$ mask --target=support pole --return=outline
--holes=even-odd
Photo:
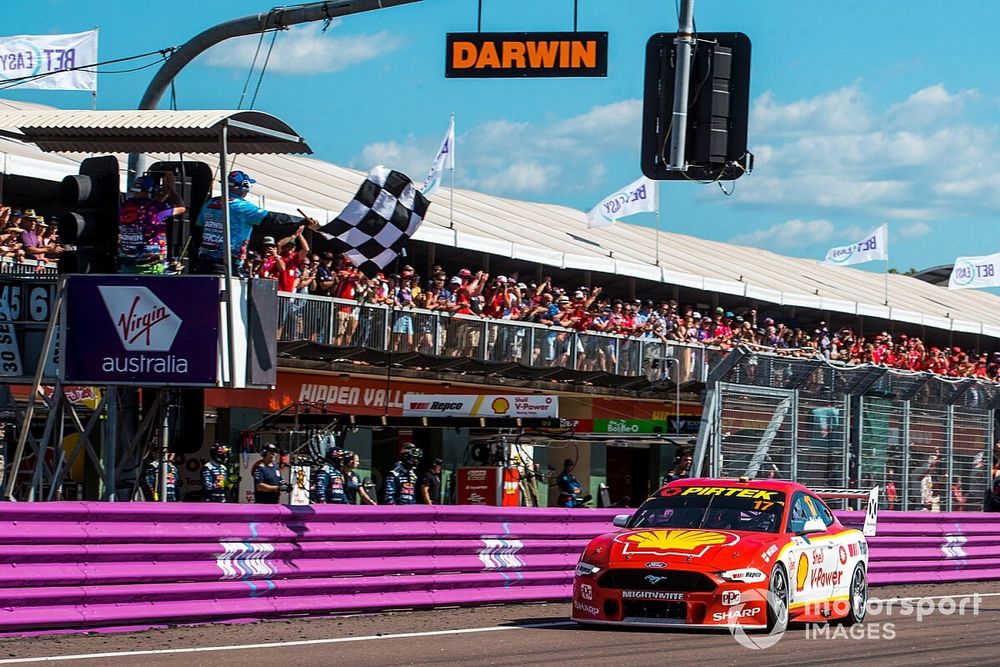
[[[158,483],[159,502],[167,502],[167,488],[169,440],[170,434],[171,402],[171,389],[162,390],[163,417],[161,434],[160,439],[160,471]]]
[[[262,33],[269,30],[285,29],[289,26],[303,23],[320,21],[373,10],[413,3],[422,0],[340,0],[336,2],[312,2],[242,17],[218,24],[203,31],[172,52],[168,60],[162,65],[148,85],[138,106],[139,111],[156,109],[164,93],[179,72],[199,55],[216,44],[235,37]],[[140,153],[131,153],[128,160],[128,183],[132,182],[137,174],[143,171]]]
[[[227,156],[228,158],[228,121],[224,121],[220,133],[220,186],[223,222],[223,240],[225,248],[223,257],[225,270],[224,282],[225,288],[226,315],[225,337],[228,366],[228,386],[235,387],[235,354],[233,342],[234,305],[233,292],[233,275],[231,237]]]
[[[677,51],[671,132],[670,157],[668,168],[675,171],[686,171],[687,167],[685,162],[687,117],[691,63],[695,43],[693,18],[694,8],[694,0],[681,0],[678,34],[675,40]]]
[[[449,209],[449,228],[454,229],[454,220],[453,216],[454,208],[454,178],[455,174],[454,161],[454,153],[455,147],[453,141],[452,144],[449,148],[451,155],[450,184]],[[451,127],[453,128],[454,117],[454,113],[452,113],[452,123]]]

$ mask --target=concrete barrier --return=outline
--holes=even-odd
[[[589,538],[612,529],[610,520],[619,510],[446,507],[364,507],[62,502],[0,505],[0,633],[91,628],[407,608],[569,599],[573,567]],[[871,541],[871,580],[873,584],[938,582],[1000,578],[1000,522],[993,515],[971,514],[882,513],[878,536]],[[847,525],[859,525],[864,517],[857,512],[840,515]]]

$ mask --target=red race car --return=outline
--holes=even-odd
[[[624,529],[595,537],[586,548],[575,570],[571,619],[584,623],[654,626],[672,625],[707,628],[739,625],[746,629],[772,629],[789,621],[824,621],[838,619],[847,624],[862,623],[867,607],[868,535],[875,535],[877,487],[869,492],[840,491],[814,492],[797,483],[775,480],[750,481],[743,479],[687,479],[670,482],[645,501],[633,515],[617,515],[613,524]],[[866,497],[869,502],[864,531],[843,527],[821,498]]]

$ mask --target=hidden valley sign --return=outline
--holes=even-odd
[[[447,78],[554,77],[607,77],[608,32],[513,32],[509,33],[447,33],[446,74]]]

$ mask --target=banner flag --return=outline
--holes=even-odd
[[[888,226],[884,224],[867,235],[861,241],[845,246],[832,248],[827,252],[824,263],[842,266],[857,264],[877,260],[888,260]]]
[[[948,290],[984,288],[1000,286],[1000,253],[983,256],[969,256],[956,258],[949,280]]]
[[[640,212],[657,212],[657,183],[644,176],[605,198],[587,213],[588,228],[602,228],[610,226],[618,219]]]
[[[0,37],[0,84],[12,79],[33,76],[37,78],[11,83],[9,87],[23,89],[77,90],[97,92],[97,70],[74,70],[73,68],[91,66],[98,62],[98,29],[85,32],[59,35],[23,35]]]
[[[450,118],[448,129],[434,160],[430,170],[421,189],[424,196],[428,197],[437,189],[440,184],[443,172],[447,169],[454,170],[454,149],[455,145],[454,126],[454,113]]]

